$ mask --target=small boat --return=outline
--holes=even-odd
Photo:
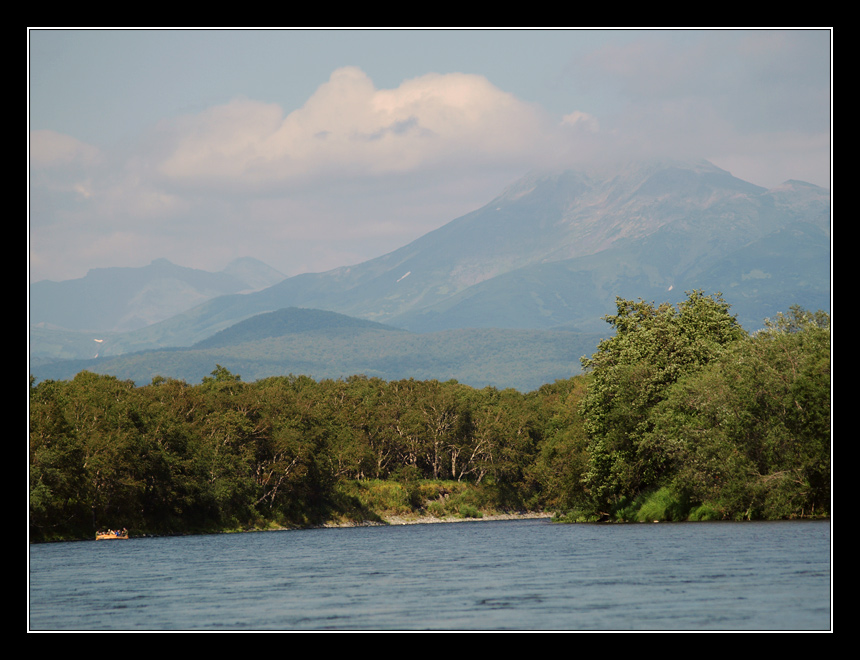
[[[116,531],[112,530],[105,532],[98,532],[96,535],[96,540],[126,540],[129,538],[127,530],[123,529],[125,530],[120,531]]]

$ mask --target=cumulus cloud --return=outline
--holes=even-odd
[[[493,86],[485,77],[467,74],[429,74],[407,80],[394,89],[380,89],[358,67],[337,68],[302,106],[286,114],[279,105],[241,97],[195,114],[163,120],[128,153],[103,154],[71,137],[45,131],[32,134],[31,185],[36,191],[31,209],[31,226],[52,230],[32,233],[32,262],[50,268],[48,253],[68,244],[94,267],[122,263],[139,264],[161,256],[211,269],[236,257],[253,254],[290,274],[353,263],[395,248],[484,203],[529,169],[549,164],[577,134],[548,116],[543,110]]]
[[[589,133],[597,133],[599,130],[599,123],[595,117],[587,113],[576,111],[562,117],[562,125],[583,130]]]
[[[821,183],[821,171],[829,172],[828,78],[815,37],[787,39],[779,32],[762,41],[754,31],[726,34],[692,31],[684,44],[646,36],[586,53],[567,71],[580,93],[556,116],[495,86],[486,77],[466,73],[428,74],[406,80],[393,88],[380,88],[358,67],[337,68],[300,107],[285,109],[279,104],[241,97],[193,114],[165,119],[133,143],[100,148],[51,130],[30,133],[30,248],[36,279],[82,277],[89,267],[144,264],[161,256],[182,264],[215,271],[237,256],[256,256],[287,274],[349,265],[394,249],[489,201],[528,170],[650,155],[705,158],[758,185],[775,185],[790,177]],[[587,98],[612,99],[610,103],[576,107]]]
[[[302,107],[284,116],[280,107],[250,100],[237,100],[191,117],[181,118],[161,128],[166,141],[165,154],[156,169],[171,185],[196,187],[214,184],[249,190],[304,183],[317,177],[361,177],[411,173],[440,166],[470,166],[502,160],[533,160],[535,153],[554,144],[549,128],[549,119],[538,109],[493,86],[482,76],[463,74],[430,74],[406,81],[395,89],[377,89],[369,77],[357,67],[337,69]]]
[[[31,167],[48,168],[67,167],[71,165],[79,165],[88,166],[98,164],[102,159],[102,155],[98,148],[87,144],[73,137],[48,130],[35,130],[30,133],[30,159]]]

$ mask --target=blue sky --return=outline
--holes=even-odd
[[[791,178],[831,187],[832,32],[828,29],[764,30],[67,30],[32,28],[29,33],[29,257],[31,281],[74,279],[99,266],[142,266],[161,256],[186,266],[216,271],[242,255],[259,258],[287,275],[328,270],[382,255],[490,201],[507,185],[533,169],[587,165],[600,159],[657,156],[704,158],[746,180],[769,188]]]

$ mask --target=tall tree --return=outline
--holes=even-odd
[[[652,436],[644,443],[654,455],[662,455],[671,468],[675,490],[693,503],[704,503],[716,518],[777,518],[820,514],[829,511],[830,487],[830,336],[828,316],[820,312],[813,314],[795,308],[767,323],[767,329],[735,345],[701,371],[680,381],[655,411]]]
[[[617,314],[603,317],[615,330],[614,336],[601,342],[594,356],[582,360],[583,366],[590,375],[589,386],[581,407],[588,439],[589,466],[585,481],[594,507],[605,514],[620,498],[632,496],[658,483],[665,467],[660,457],[643,450],[642,442],[652,427],[651,411],[665,397],[669,387],[686,374],[696,371],[719,355],[725,347],[747,336],[720,295],[706,296],[702,291],[693,291],[677,306],[616,299]]]

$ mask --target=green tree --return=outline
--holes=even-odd
[[[542,439],[533,469],[534,478],[540,483],[542,506],[558,511],[586,510],[589,503],[585,496],[584,481],[588,468],[588,449],[587,438],[580,410],[587,386],[588,376],[578,376],[572,379],[545,385],[540,388],[537,398],[543,410],[541,417]]]
[[[536,418],[533,399],[511,388],[499,391],[489,388],[482,391],[488,397],[480,411],[475,430],[475,438],[486,442],[486,448],[482,453],[481,469],[487,474],[485,479],[498,505],[503,508],[522,508],[530,506],[536,502],[538,484],[533,480],[531,469],[538,451],[540,436],[540,430]]]
[[[87,480],[84,465],[84,447],[75,434],[67,417],[69,383],[46,380],[30,388],[29,483],[30,526],[32,539],[46,539],[89,535],[92,526],[91,519],[92,515],[87,496]]]
[[[616,299],[617,314],[603,317],[615,330],[614,336],[601,342],[594,356],[582,360],[584,369],[590,374],[589,386],[582,405],[585,432],[588,438],[589,465],[584,484],[596,510],[605,514],[623,498],[629,498],[659,484],[666,467],[661,455],[650,452],[641,444],[652,428],[651,411],[665,397],[669,387],[685,375],[697,371],[721,354],[726,347],[746,336],[720,295],[706,296],[700,291],[692,291],[678,307]]]
[[[142,420],[147,452],[145,478],[146,484],[142,512],[146,519],[145,528],[135,530],[162,533],[181,531],[200,522],[196,514],[195,485],[190,467],[194,461],[190,451],[195,444],[192,435],[196,418],[205,409],[198,389],[188,385],[183,381],[158,377],[154,378],[150,385],[137,389],[137,403]]]
[[[790,313],[767,322],[767,329],[731,347],[700,372],[689,376],[674,386],[655,412],[650,436],[643,444],[655,455],[661,455],[670,465],[675,489],[694,504],[703,504],[718,518],[778,518],[824,514],[830,509],[830,342],[829,319],[822,311],[812,314],[793,307]]]

